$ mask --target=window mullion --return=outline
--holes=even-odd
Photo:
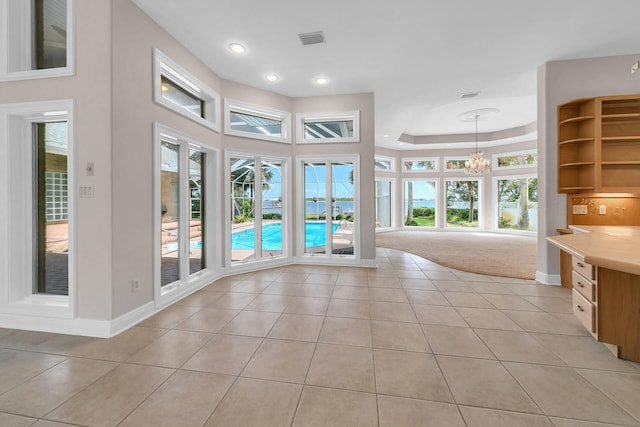
[[[333,247],[332,231],[333,197],[334,190],[333,185],[333,165],[331,161],[327,161],[326,166],[326,190],[325,213],[325,233],[326,239],[325,252],[328,256],[332,255]]]
[[[262,257],[262,184],[263,186],[262,177],[262,157],[255,157],[254,160],[254,235],[254,244],[256,260],[260,260]]]
[[[179,176],[179,193],[178,197],[179,205],[179,222],[178,226],[180,231],[179,236],[179,269],[178,280],[186,280],[189,274],[190,250],[190,238],[189,234],[190,222],[190,203],[189,180],[189,151],[188,144],[183,141],[178,141],[179,151],[179,167],[180,171]]]

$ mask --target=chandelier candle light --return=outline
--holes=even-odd
[[[471,158],[465,162],[465,173],[472,175],[482,175],[490,171],[490,160],[483,158],[483,153],[478,151],[478,120],[481,115],[477,114],[473,117],[475,117],[475,152],[471,152]]]

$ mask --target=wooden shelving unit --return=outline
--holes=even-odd
[[[558,192],[563,193],[596,192],[640,192],[640,95],[625,95],[578,99],[562,105],[558,106]]]

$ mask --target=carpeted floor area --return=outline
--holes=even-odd
[[[537,238],[533,236],[520,236],[492,233],[471,232],[403,231],[376,233],[376,246],[397,249],[417,255],[447,267],[470,272],[496,276],[530,279],[534,279],[537,268]]]

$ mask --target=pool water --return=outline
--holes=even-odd
[[[271,223],[262,226],[262,250],[282,250],[282,223]],[[305,243],[306,247],[323,246],[326,244],[326,223],[322,222],[307,222],[305,226]],[[254,250],[254,228],[239,231],[232,234],[232,249],[245,249]],[[339,224],[332,224],[332,234],[339,228]]]
[[[271,223],[262,226],[262,232],[263,250],[269,250],[282,251],[282,223]],[[323,246],[326,244],[326,223],[322,222],[306,222],[305,229],[305,243],[306,247]],[[231,233],[232,249],[243,249],[254,250],[254,228]],[[202,240],[192,240],[189,248],[198,249],[202,247]],[[167,250],[172,251],[177,250],[178,244],[174,242],[166,244]],[[339,228],[339,224],[332,223],[332,235]]]

